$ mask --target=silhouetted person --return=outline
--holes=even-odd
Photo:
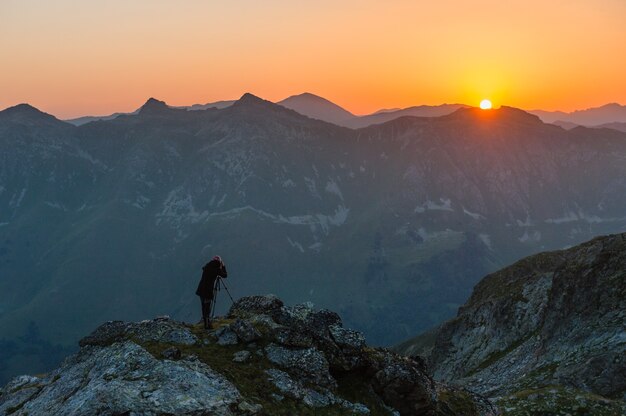
[[[196,294],[201,298],[202,312],[202,317],[205,329],[211,329],[211,311],[212,305],[215,299],[216,291],[216,283],[219,277],[224,278],[228,277],[225,265],[220,256],[216,256],[203,267],[203,271],[201,279],[197,289]]]

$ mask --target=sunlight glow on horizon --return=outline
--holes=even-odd
[[[484,110],[491,109],[492,109],[492,103],[491,101],[487,99],[483,99],[480,103],[480,108]]]
[[[35,0],[5,0],[0,2],[0,49],[5,57],[0,74],[0,109],[25,102],[61,118],[133,111],[152,96],[174,106],[234,99],[248,92],[274,102],[305,91],[324,97],[354,113],[367,114],[381,109],[449,103],[475,104],[487,96],[494,102],[530,110],[536,109],[572,111],[615,102],[626,104],[626,55],[620,52],[626,43],[626,1],[615,0],[542,2],[538,0],[504,2],[493,0],[431,2],[402,0],[391,2],[364,0],[297,2],[239,0],[227,3],[192,0],[177,2],[162,0],[108,0],[43,2]]]

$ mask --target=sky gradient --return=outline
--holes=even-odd
[[[481,99],[490,98],[495,106],[508,105],[522,108],[570,111],[615,102],[626,104],[626,0],[484,1],[339,1],[306,1],[94,0],[0,0],[0,109],[25,101],[60,118],[135,110],[151,95],[175,106],[237,98],[247,91],[273,101],[306,91],[321,95],[359,115],[385,108],[460,102],[477,106]]]

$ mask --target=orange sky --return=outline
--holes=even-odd
[[[25,101],[61,118],[134,110],[152,95],[174,106],[236,98],[248,91],[272,101],[306,91],[321,95],[360,115],[382,108],[460,102],[477,105],[481,98],[491,98],[496,106],[503,104],[530,109],[537,108],[571,110],[616,102],[626,104],[626,0],[472,1],[433,0],[429,1],[231,0],[0,0],[0,109]]]

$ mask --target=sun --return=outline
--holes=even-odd
[[[492,108],[492,104],[490,100],[486,99],[483,99],[480,103],[480,108],[484,110],[490,109]]]

